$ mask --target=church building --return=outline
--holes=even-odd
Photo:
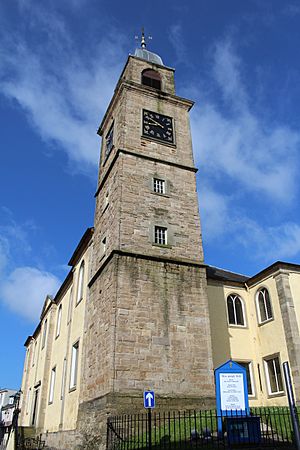
[[[193,101],[181,97],[175,92],[174,69],[165,66],[159,56],[147,50],[142,37],[142,45],[128,58],[98,132],[102,136],[94,225],[85,232],[69,261],[70,271],[54,298],[47,296],[37,327],[25,342],[26,356],[23,374],[20,425],[33,428],[37,434],[42,433],[51,449],[71,449],[84,436],[103,436],[104,442],[108,415],[143,412],[142,394],[145,389],[155,389],[157,408],[167,411],[214,407],[214,369],[230,358],[245,366],[247,372],[250,403],[254,405],[286,405],[287,401],[281,365],[284,360],[290,363],[296,397],[300,401],[300,344],[299,331],[300,309],[300,266],[278,261],[251,278],[206,265],[204,261],[196,184],[196,168],[194,164],[189,116]]]

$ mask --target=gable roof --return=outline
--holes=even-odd
[[[85,232],[76,248],[70,259],[68,263],[68,265],[74,267],[82,255],[91,239],[93,235],[94,229],[93,227],[89,227]]]
[[[40,316],[40,320],[42,320],[49,308],[54,302],[53,297],[49,295],[47,295],[45,300],[44,303],[42,311]]]

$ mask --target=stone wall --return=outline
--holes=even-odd
[[[282,270],[277,272],[274,277],[275,278],[278,295],[280,306],[288,353],[294,385],[295,395],[297,399],[297,403],[300,404],[300,340],[299,329],[295,310],[294,301],[291,290],[289,280],[289,273]]]
[[[200,265],[186,264],[115,252],[91,285],[90,300],[88,304],[84,346],[84,363],[77,428],[83,432],[98,434],[104,431],[107,416],[113,414],[132,413],[142,409],[142,393],[144,389],[154,388],[158,396],[157,408],[174,409],[188,409],[208,405],[214,396],[210,330],[206,289],[205,269]]]
[[[141,391],[150,387],[163,396],[208,397],[214,396],[210,329],[207,299],[205,269],[202,267],[129,256],[119,256],[118,287],[118,295],[116,304],[115,373],[114,391],[119,392]]]
[[[169,258],[193,260],[199,262],[203,261],[202,242],[196,188],[196,182],[194,173],[178,167],[149,160],[141,160],[138,155],[126,155],[122,156],[123,161],[122,165],[121,180],[122,185],[120,223],[120,249],[123,250],[151,255],[163,256]],[[154,225],[165,226],[168,230],[168,247],[154,246]],[[166,187],[166,195],[161,195],[153,191],[153,177],[165,180]]]

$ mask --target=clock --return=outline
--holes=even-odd
[[[171,117],[167,116],[154,112],[143,109],[143,119],[142,123],[143,131],[143,136],[173,144],[174,143],[173,120]]]
[[[106,136],[105,145],[105,156],[108,157],[113,147],[113,138],[114,124],[112,124],[111,129],[110,127],[109,131]]]

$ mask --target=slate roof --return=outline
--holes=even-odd
[[[240,283],[244,284],[249,278],[249,276],[247,276],[232,272],[212,266],[207,266],[206,270],[207,274],[207,278],[219,281],[227,281]]]

